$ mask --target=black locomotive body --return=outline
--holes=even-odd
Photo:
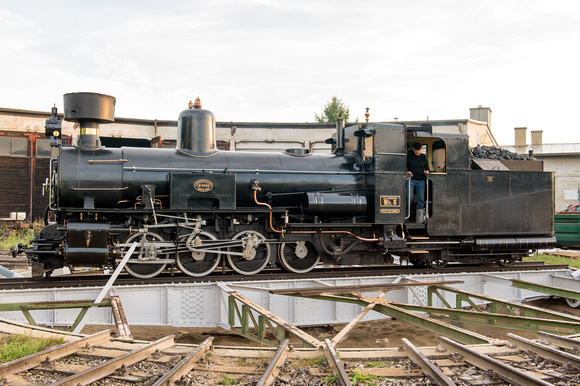
[[[442,266],[451,261],[470,263],[498,262],[507,263],[521,258],[532,250],[553,245],[553,175],[544,172],[471,170],[467,135],[434,135],[429,124],[413,127],[396,124],[365,123],[346,127],[338,122],[332,154],[314,154],[302,149],[288,149],[280,153],[217,151],[215,143],[215,119],[212,113],[197,106],[182,112],[179,118],[177,149],[133,148],[102,148],[98,139],[98,124],[112,121],[115,99],[98,93],[65,94],[65,119],[79,122],[81,133],[77,146],[60,148],[59,158],[54,161],[49,185],[51,194],[49,210],[56,220],[41,231],[26,253],[50,271],[63,266],[114,266],[133,245],[134,251],[126,265],[127,272],[139,277],[152,277],[171,267],[193,276],[203,276],[220,267],[228,267],[240,273],[250,275],[274,264],[295,273],[307,272],[322,263],[337,265],[373,265],[393,262],[392,253],[416,265]],[[421,223],[415,219],[413,197],[407,198],[408,180],[406,161],[408,147],[416,142],[422,145],[432,168],[427,180],[426,217]]]

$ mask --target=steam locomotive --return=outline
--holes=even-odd
[[[216,148],[215,116],[197,102],[179,114],[177,148],[106,148],[101,146],[98,133],[99,124],[114,122],[115,97],[93,93],[64,94],[64,119],[79,123],[80,133],[76,146],[60,146],[58,158],[53,160],[47,185],[50,196],[48,211],[54,215],[54,222],[47,222],[25,253],[46,272],[65,266],[116,266],[133,245],[133,251],[125,267],[129,274],[141,278],[151,278],[172,267],[194,277],[204,276],[222,267],[246,275],[256,274],[268,266],[278,266],[293,273],[305,273],[322,264],[341,265],[377,265],[393,263],[393,254],[413,264],[442,267],[449,262],[509,264],[536,249],[553,246],[553,177],[551,173],[527,171],[477,170],[471,168],[467,135],[461,134],[434,134],[430,123],[411,126],[400,124],[366,123],[346,126],[342,120],[337,122],[336,136],[327,140],[334,148],[330,154],[316,154],[302,148],[290,148],[278,153],[221,151]],[[420,143],[432,169],[426,183],[426,215],[423,221],[415,218],[414,198],[408,194],[409,178],[406,169],[407,150],[414,143]],[[58,134],[61,123],[54,107],[52,117],[47,120],[46,130],[49,135]]]

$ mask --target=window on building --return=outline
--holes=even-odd
[[[36,156],[39,157],[50,157],[51,155],[50,140],[48,139],[37,139],[36,142]]]
[[[11,153],[11,138],[9,137],[0,137],[0,155],[10,155]]]
[[[17,156],[26,156],[28,155],[27,150],[28,139],[24,138],[13,137],[12,140],[12,155]]]
[[[36,157],[49,157],[54,158],[58,157],[59,148],[55,146],[50,146],[50,139],[36,139]],[[62,145],[64,141],[58,138],[57,143],[60,145]]]
[[[0,137],[0,155],[26,156],[28,155],[28,139],[21,137]]]

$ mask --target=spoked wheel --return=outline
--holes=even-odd
[[[184,252],[180,252],[178,256],[177,263],[181,270],[188,275],[197,277],[204,276],[214,271],[221,261],[221,254],[216,251],[220,251],[212,246],[212,243],[217,239],[213,234],[206,232],[201,232],[197,234],[193,234],[187,239],[186,243],[188,250]],[[215,250],[216,252],[210,252],[207,250]]]
[[[566,297],[566,301],[570,307],[575,308],[576,308],[580,307],[580,300],[567,298]]]
[[[145,263],[149,260],[154,260],[159,257],[159,252],[158,247],[153,243],[158,242],[164,242],[163,238],[157,234],[152,232],[145,233],[135,233],[126,239],[124,243],[130,243],[137,242],[139,243],[129,261],[135,259],[142,261],[144,263],[127,263],[125,268],[130,275],[140,278],[151,278],[156,276],[164,270],[166,266],[166,264]]]
[[[433,268],[437,269],[441,269],[447,266],[448,262],[449,261],[441,260],[430,260],[429,262],[428,260],[428,265]]]
[[[282,267],[290,272],[299,273],[305,273],[310,271],[318,264],[320,257],[312,244],[305,241],[299,241],[295,242],[286,242],[281,244],[279,250],[279,261]]]
[[[428,262],[425,260],[414,258],[409,258],[409,262],[413,265],[419,267],[424,267],[428,266]]]
[[[241,245],[227,248],[229,252],[234,254],[227,254],[227,257],[230,267],[237,272],[244,275],[250,275],[258,273],[268,264],[271,252],[270,245],[265,242],[266,238],[258,232],[249,230],[236,234],[231,240],[241,240]]]
[[[508,266],[512,266],[515,264],[515,260],[512,258],[503,258],[496,260],[496,262],[498,265],[507,267]]]
[[[448,262],[449,261],[441,258],[443,252],[435,250],[430,252],[426,260],[426,263],[429,267],[437,269],[441,269],[447,266]]]

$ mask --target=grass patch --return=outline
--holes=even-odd
[[[580,268],[580,259],[574,259],[566,257],[549,255],[536,253],[530,256],[523,258],[523,261],[543,261],[547,264],[566,264],[572,267],[576,268]]]
[[[327,361],[325,356],[323,355],[319,355],[321,356],[307,358],[300,360],[299,365],[303,367],[312,367],[319,366],[323,363]]]
[[[43,227],[40,221],[33,223],[15,223],[14,225],[6,226],[0,228],[0,250],[8,250],[12,247],[16,247],[19,243],[29,245],[31,241],[40,230]]]
[[[381,361],[381,359],[377,360],[379,361],[373,362],[368,362],[366,363],[366,367],[373,368],[383,368],[387,366],[390,366],[390,361],[384,362]]]
[[[350,375],[349,378],[354,386],[359,385],[377,385],[377,381],[381,378],[377,376],[372,374],[363,374],[356,371]]]
[[[36,353],[52,346],[60,345],[65,343],[64,338],[35,338],[25,335],[7,335],[1,339],[0,356],[0,362],[4,363]]]
[[[225,374],[222,375],[222,380],[218,382],[218,384],[223,385],[234,385],[239,384],[239,381],[232,377],[232,376]]]
[[[323,385],[328,386],[334,385],[337,383],[339,376],[340,375],[336,374],[334,375],[330,375],[322,378],[321,381]]]

